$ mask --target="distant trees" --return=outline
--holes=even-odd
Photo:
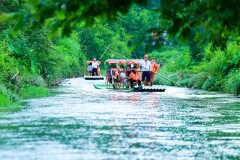
[[[131,47],[132,57],[137,58],[143,57],[145,53],[145,51],[149,52],[153,42],[153,31],[149,30],[152,28],[156,28],[157,26],[157,14],[152,11],[151,10],[136,6],[133,6],[129,13],[125,15],[121,15],[116,23],[120,25],[126,29],[126,33],[128,34],[129,40],[128,45]]]
[[[154,32],[161,34],[163,30],[167,32],[169,36],[178,37],[179,39],[190,40],[194,50],[198,49],[196,41],[206,41],[211,42],[213,48],[217,47],[226,48],[226,42],[230,39],[236,41],[236,37],[232,34],[239,36],[240,24],[240,9],[239,0],[231,0],[227,1],[223,0],[170,0],[123,0],[119,1],[105,0],[97,0],[93,1],[81,0],[30,0],[26,2],[26,0],[15,0],[10,3],[6,0],[0,1],[0,6],[4,6],[8,3],[8,7],[0,7],[2,12],[10,13],[12,14],[0,14],[0,21],[3,21],[7,19],[18,19],[17,28],[31,22],[32,27],[36,27],[42,24],[50,26],[52,32],[56,31],[68,34],[73,30],[77,28],[79,23],[86,25],[92,25],[97,19],[114,21],[119,19],[119,16],[123,14],[130,13],[126,17],[121,20],[122,24],[127,27],[127,28],[131,34],[136,34],[140,37],[146,33],[146,28],[153,28]],[[135,56],[139,54],[139,49],[142,49],[142,44],[136,41],[134,42],[133,39],[128,42],[139,44],[133,52]],[[143,9],[139,10],[130,10],[133,4],[140,5]],[[25,10],[18,10],[19,7],[25,2]],[[156,14],[154,16],[152,11],[151,13],[151,17],[149,13],[150,10],[154,10]],[[158,40],[161,40],[161,35],[158,35]],[[136,27],[141,29],[136,32]],[[203,37],[203,32],[206,33]],[[135,18],[131,19],[134,15]]]
[[[94,57],[98,59],[102,58],[99,60],[104,61],[109,58],[122,58],[112,52],[108,51],[105,52],[107,46],[109,46],[115,49],[116,49],[126,57],[130,57],[131,56],[129,52],[128,51],[128,41],[126,33],[126,30],[120,25],[115,24],[109,25],[109,24],[98,21],[91,28],[87,28],[83,26],[82,26],[75,30],[77,31],[81,34],[79,34],[79,39],[85,53],[88,59],[93,59]]]

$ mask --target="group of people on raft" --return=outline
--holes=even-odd
[[[134,86],[134,82],[136,87],[143,85],[148,86],[152,86],[153,84],[154,79],[155,75],[160,67],[160,64],[157,64],[155,58],[151,58],[151,61],[148,60],[148,54],[144,55],[144,59],[140,64],[132,63],[129,60],[130,64],[127,65],[127,68],[125,68],[122,64],[120,67],[116,68],[113,66],[108,70],[108,81],[113,84],[126,84],[127,88],[128,87],[130,83],[130,87],[133,88]]]

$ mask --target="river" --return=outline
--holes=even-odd
[[[57,88],[51,89],[55,92],[61,92],[49,97],[25,100],[28,106],[23,106],[20,111],[12,113],[0,113],[0,160],[72,160],[91,159],[95,160],[100,159],[124,159],[128,160],[141,159],[146,160],[155,159],[157,160],[162,159],[166,160],[179,159],[189,160],[194,159],[240,159],[240,99],[228,94],[224,94],[184,88],[168,87],[165,93],[129,92],[123,92],[104,90],[98,90],[93,87],[93,81],[86,81],[81,78],[74,78]]]

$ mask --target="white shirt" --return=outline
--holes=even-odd
[[[121,78],[125,79],[126,77],[126,73],[122,72],[120,75]]]
[[[93,62],[92,63],[92,68],[97,68],[99,65],[97,61]]]
[[[145,61],[145,59],[142,63],[141,61],[142,71],[150,71],[151,65],[150,61],[149,60]]]

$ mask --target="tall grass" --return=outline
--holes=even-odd
[[[240,69],[238,69],[233,71],[222,81],[224,82],[223,85],[224,91],[232,93],[236,95],[240,94]]]
[[[228,43],[227,50],[223,51],[219,49],[212,51],[210,48],[210,46],[206,48],[203,54],[203,59],[201,63],[196,64],[192,59],[189,53],[186,48],[174,49],[170,49],[166,51],[166,47],[162,52],[155,52],[149,55],[151,56],[163,60],[163,66],[160,70],[159,73],[165,76],[174,81],[182,86],[207,90],[216,91],[221,91],[230,93],[239,94],[240,92],[240,47],[234,42]],[[173,85],[173,84],[162,78],[156,76],[155,80],[155,84],[160,84]]]
[[[5,106],[5,107],[7,106],[11,106],[13,104],[10,100],[10,99],[7,98],[7,97],[0,93],[0,106]]]

